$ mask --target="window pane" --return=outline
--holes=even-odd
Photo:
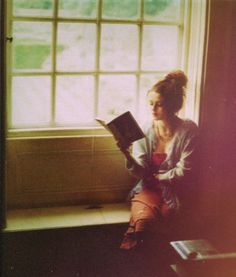
[[[102,24],[101,45],[101,52],[100,56],[101,68],[103,70],[136,70],[138,65],[138,26],[119,24]]]
[[[103,0],[103,4],[102,15],[103,18],[124,19],[136,19],[139,17],[140,11],[140,0],[118,0],[120,1],[114,0]]]
[[[59,15],[60,17],[79,18],[94,18],[96,17],[97,9],[97,0],[60,0],[59,3]]]
[[[144,0],[144,19],[147,20],[167,21],[175,21],[179,20],[180,16],[180,0]]]
[[[95,69],[96,45],[96,24],[76,23],[58,23],[58,31],[57,54],[57,66],[58,70],[63,71],[87,71]]]
[[[134,113],[135,108],[136,78],[134,75],[103,75],[100,77],[99,92],[99,101],[98,112],[99,116],[101,116],[106,119],[120,114],[125,111],[129,110]]]
[[[142,67],[143,70],[156,70],[163,71],[175,68],[177,67],[178,57],[178,27],[172,26],[144,26],[143,32]]]
[[[51,97],[50,93],[51,87],[51,81],[50,77],[41,76],[27,77],[13,77],[12,98],[12,123],[13,127],[20,127],[24,128],[31,127],[42,127],[50,125],[51,115]]]
[[[29,1],[25,0],[13,0],[13,14],[17,16],[50,16],[52,15],[53,1],[51,0],[33,0]]]
[[[61,76],[57,78],[56,103],[56,121],[57,125],[70,126],[81,125],[93,122],[94,118],[94,76]]]
[[[51,67],[51,39],[52,27],[51,23],[37,22],[15,22],[13,25],[13,38],[14,36],[13,45],[13,64],[14,70],[25,70],[29,71],[34,70],[49,70]]]

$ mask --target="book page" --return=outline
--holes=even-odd
[[[112,131],[108,128],[108,127],[104,120],[103,120],[96,118],[95,120],[101,124],[104,128],[110,132]]]
[[[195,257],[193,258],[200,258],[204,256],[214,255],[215,254],[219,253],[210,243],[209,241],[202,239],[198,239],[200,240],[193,240],[179,241],[175,241],[170,243],[174,248],[180,255],[183,259],[187,259],[191,258],[191,254],[194,253],[195,253]]]

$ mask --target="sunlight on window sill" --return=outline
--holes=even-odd
[[[56,129],[50,128],[46,128],[18,129],[10,129],[7,133],[7,137],[8,139],[21,138],[39,138],[48,137],[46,138],[55,137],[78,137],[85,136],[83,137],[89,136],[87,137],[100,136],[111,136],[107,131],[100,127],[84,127],[80,128],[54,128]]]
[[[7,216],[7,228],[3,231],[7,232],[20,231],[26,231],[39,230],[60,228],[77,227],[92,226],[112,224],[120,224],[127,223],[129,219],[130,214],[129,210],[129,206],[125,203],[115,203],[113,204],[104,204],[97,208],[92,208],[89,206],[75,206],[57,207],[45,208],[23,209],[12,210],[8,211]]]

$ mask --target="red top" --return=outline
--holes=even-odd
[[[152,161],[154,165],[159,166],[160,166],[162,162],[166,159],[167,155],[166,153],[159,153],[153,152],[152,157]]]

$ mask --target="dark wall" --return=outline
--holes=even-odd
[[[204,73],[204,79],[202,91],[200,123],[202,138],[202,153],[203,151],[201,166],[201,186],[203,194],[203,207],[208,215],[215,218],[218,222],[217,228],[226,230],[228,225],[229,230],[235,230],[236,224],[233,223],[233,219],[236,213],[236,203],[235,199],[236,195],[236,80],[235,76],[236,72],[236,22],[235,18],[236,12],[236,1],[232,0],[211,0],[209,3],[210,18],[208,28],[208,40],[206,45],[206,49]]]
[[[3,23],[4,19],[4,1],[0,1],[0,66],[1,64],[0,73],[0,229],[5,226],[5,186],[4,182],[5,176],[5,95],[4,91],[5,87],[5,83],[4,58],[4,25]]]

